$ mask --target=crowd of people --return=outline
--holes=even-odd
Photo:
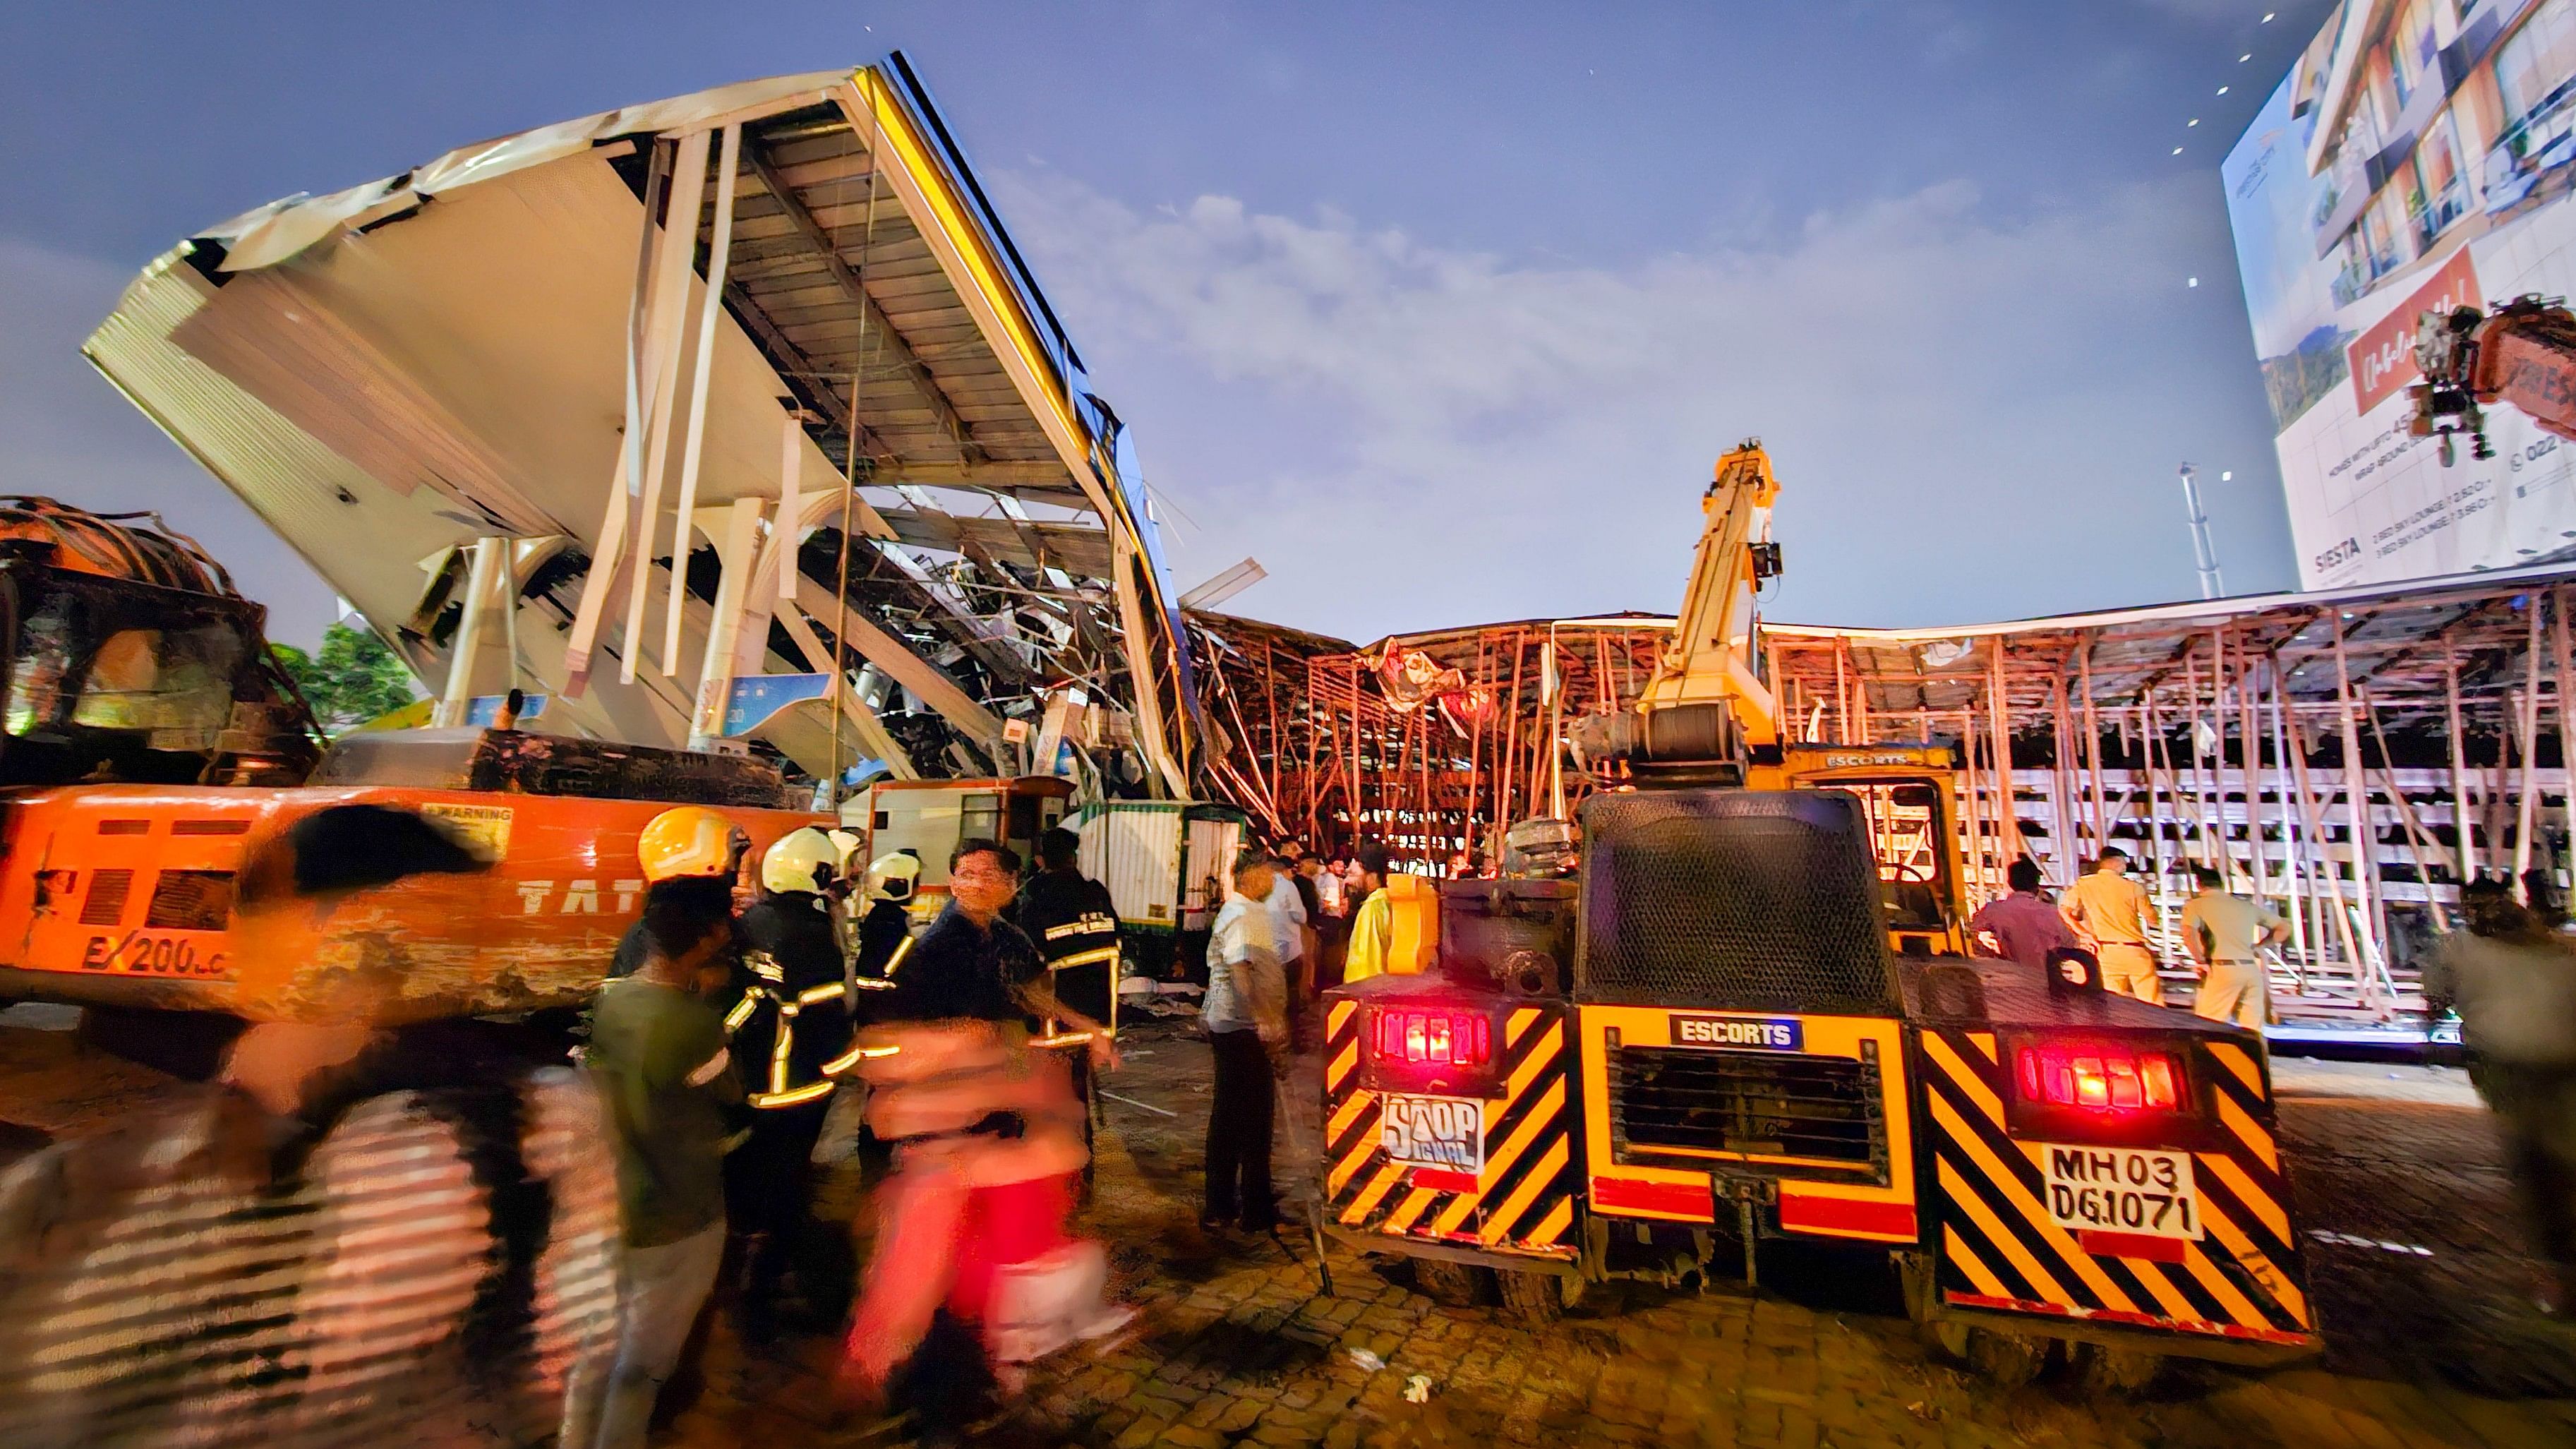
[[[2576,944],[2546,871],[2536,871],[2521,883],[2485,876],[2462,885],[2459,929],[2446,929],[2424,960],[2423,983],[2428,1023],[2457,1017],[2470,1080],[2492,1112],[2531,1246],[2544,1268],[2538,1306],[2556,1318],[2576,1318]],[[2151,892],[2130,874],[2125,851],[2105,849],[2092,870],[2051,900],[2034,861],[2019,859],[2008,868],[2008,892],[1978,909],[1968,926],[1976,953],[2050,972],[2074,951],[2095,957],[2104,989],[2162,1006],[2166,1002],[2150,925],[2157,911]],[[2197,1015],[2258,1031],[2275,1018],[2263,953],[2289,940],[2289,925],[2261,902],[2232,891],[2220,870],[2194,866],[2194,891],[2175,927],[2198,981],[2191,1008]]]
[[[756,898],[742,900],[748,839],[715,811],[686,806],[657,818],[638,845],[647,882],[643,908],[592,1008],[584,1062],[603,1099],[618,1170],[624,1253],[616,1345],[570,1385],[562,1443],[587,1449],[637,1446],[722,1278],[747,1345],[847,1324],[840,1385],[851,1402],[908,1412],[921,1439],[955,1438],[1029,1358],[1115,1331],[1125,1318],[1105,1297],[1105,1256],[1067,1227],[1091,1176],[1098,1074],[1118,1065],[1111,1026],[1123,952],[1118,913],[1104,886],[1082,875],[1072,831],[1046,831],[1033,873],[1002,843],[968,839],[948,858],[946,904],[916,931],[912,903],[920,862],[899,852],[855,872],[856,839],[809,827],[784,836],[756,861]],[[1314,1040],[1317,992],[1389,968],[1388,858],[1376,847],[1330,863],[1288,842],[1245,851],[1231,866],[1208,940],[1201,1022],[1214,1058],[1201,1226],[1211,1234],[1268,1232],[1280,1220],[1270,1168],[1280,1081]],[[864,1084],[865,1147],[880,1159],[868,1217],[873,1247],[862,1270],[848,1234],[816,1221],[813,1158],[836,1092]]]
[[[2025,856],[2007,866],[2007,892],[1979,908],[1967,923],[1971,950],[1976,955],[2013,961],[2043,972],[2056,970],[2070,953],[2091,958],[2103,989],[2154,1005],[2166,1004],[2151,924],[2158,908],[2147,886],[2130,874],[2130,857],[2118,847],[2107,847],[2089,871],[2052,900],[2038,864]],[[2199,981],[2191,1009],[2199,1016],[2259,1029],[2272,1015],[2267,972],[2260,953],[2288,939],[2289,926],[2262,903],[2231,891],[2219,870],[2194,866],[2195,892],[2179,917],[2176,933]]]

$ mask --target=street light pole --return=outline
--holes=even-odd
[[[2182,484],[2188,520],[2192,531],[2201,596],[2206,600],[2223,596],[2224,587],[2206,515],[2201,504],[2195,466],[2187,462],[2181,465],[2179,473]]]

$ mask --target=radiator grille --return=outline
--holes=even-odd
[[[94,870],[79,916],[80,924],[95,926],[114,926],[121,922],[131,891],[134,872],[126,867]]]
[[[1621,1047],[1610,1052],[1612,1125],[1619,1144],[1632,1151],[1677,1148],[1867,1164],[1879,1153],[1876,1092],[1863,1063],[1847,1058],[1716,1050]]]
[[[233,897],[233,874],[225,870],[164,870],[158,874],[145,922],[147,929],[220,930],[226,926]]]
[[[1878,882],[1857,803],[1848,793],[1811,791],[1673,790],[1593,795],[1583,806],[1586,861],[1578,1000],[1602,1003],[1861,1014],[1895,1012],[1899,999],[1878,902]]]

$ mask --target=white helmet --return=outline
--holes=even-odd
[[[772,893],[820,893],[827,885],[840,878],[842,850],[824,830],[808,826],[787,833],[770,846],[761,859],[760,877],[763,887]]]
[[[865,884],[868,899],[900,903],[909,901],[915,893],[921,868],[919,857],[909,851],[898,850],[878,857],[868,868]]]
[[[836,850],[836,877],[847,880],[861,873],[861,863],[857,855],[866,845],[865,838],[857,832],[835,828],[825,830]]]

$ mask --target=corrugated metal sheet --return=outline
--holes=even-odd
[[[1179,803],[1117,801],[1085,807],[1075,827],[1082,843],[1078,861],[1083,873],[1107,886],[1125,926],[1165,932],[1175,929],[1180,909],[1182,807]]]

